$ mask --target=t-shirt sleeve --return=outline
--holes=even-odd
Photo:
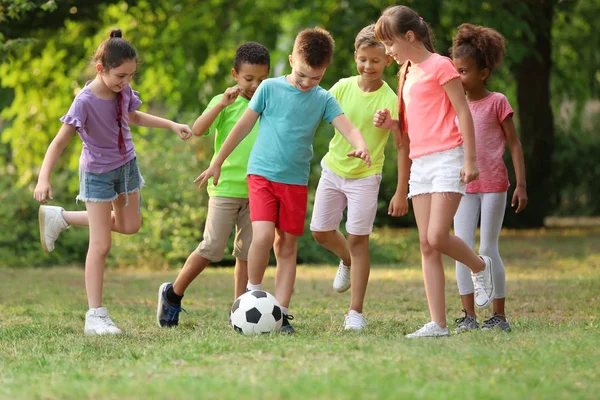
[[[338,102],[334,96],[329,92],[325,91],[326,96],[325,101],[325,107],[323,115],[323,119],[330,123],[339,115],[344,114]]]
[[[204,134],[204,135],[208,135],[216,130],[218,130],[223,118],[222,117],[226,108],[220,112]],[[221,99],[223,95],[221,94],[212,98],[203,113],[204,114],[217,105]]]
[[[85,129],[84,127],[87,119],[87,107],[85,101],[78,95],[74,100],[71,106],[68,111],[64,116],[59,119],[65,124],[71,125],[75,127],[78,133],[84,133]]]
[[[449,58],[445,57],[441,57],[437,64],[436,73],[436,78],[439,84],[442,86],[449,82],[450,80],[455,79],[460,77],[460,76],[453,62]]]
[[[498,100],[496,103],[496,111],[498,120],[501,124],[508,116],[514,115],[514,111],[510,105],[510,104],[508,100],[505,95],[500,95]]]
[[[132,112],[137,110],[140,106],[142,102],[139,97],[139,92],[134,90],[129,86],[129,90],[131,91],[130,96],[131,94],[130,99],[128,107],[128,112]]]
[[[270,83],[267,81],[263,81],[258,87],[258,88],[252,97],[248,105],[248,107],[257,113],[262,114],[266,107],[266,99],[268,92]]]

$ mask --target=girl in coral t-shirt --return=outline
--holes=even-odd
[[[409,183],[409,196],[412,200],[419,233],[424,279],[431,321],[415,332],[406,336],[410,338],[445,336],[450,334],[446,323],[445,280],[442,258],[445,254],[466,265],[472,272],[476,303],[484,307],[490,305],[493,292],[493,262],[488,256],[478,256],[462,239],[449,233],[454,216],[465,190],[465,185],[479,177],[476,159],[473,122],[458,73],[451,60],[434,53],[429,26],[415,11],[404,5],[387,8],[376,24],[376,38],[385,45],[387,54],[393,56],[397,63],[402,65],[399,83],[399,120],[392,119],[389,110],[379,110],[374,117],[374,125],[404,133],[402,142],[409,141],[409,155],[412,160]],[[457,115],[462,129],[461,133],[455,122]]]
[[[477,225],[480,219],[480,251],[492,258],[494,266],[493,316],[484,322],[482,329],[499,329],[507,331],[511,329],[504,310],[506,285],[504,265],[500,256],[498,246],[500,232],[503,222],[509,184],[508,176],[503,157],[507,141],[511,153],[517,182],[511,202],[517,213],[523,210],[527,204],[525,169],[522,147],[516,132],[512,117],[514,113],[507,99],[503,94],[487,90],[486,85],[492,71],[496,69],[501,62],[505,47],[505,41],[502,35],[493,29],[467,24],[462,24],[453,40],[452,55],[463,85],[474,122],[476,142],[477,165],[480,172],[479,178],[469,183],[454,219],[455,234],[474,247]],[[457,282],[465,316],[457,319],[456,333],[479,328],[474,305],[473,287],[468,268],[457,260],[456,267]]]

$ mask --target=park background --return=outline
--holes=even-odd
[[[97,45],[117,26],[138,50],[142,62],[132,83],[144,102],[141,110],[190,124],[201,114],[210,99],[234,83],[229,75],[236,46],[246,41],[258,41],[271,49],[273,77],[290,72],[287,60],[296,33],[305,27],[320,26],[330,30],[337,44],[334,59],[321,84],[326,90],[341,78],[357,74],[353,58],[354,37],[363,26],[376,21],[382,10],[392,3],[381,1],[308,1],[234,0],[45,1],[5,0],[0,2],[0,229],[0,264],[12,266],[37,266],[84,263],[88,237],[85,229],[71,229],[61,235],[56,251],[47,255],[40,252],[37,216],[38,205],[31,197],[45,151],[61,125],[59,118],[66,113],[77,91],[94,76],[89,61]],[[529,206],[520,216],[507,209],[505,228],[542,227],[548,216],[600,216],[600,132],[597,128],[600,121],[600,39],[592,25],[600,16],[600,0],[405,1],[417,10],[432,27],[437,38],[437,51],[446,56],[458,24],[468,22],[493,27],[506,36],[508,50],[504,64],[494,75],[488,88],[505,93],[516,112],[515,121],[523,144],[526,163]],[[207,204],[206,190],[198,190],[192,181],[208,164],[213,152],[214,137],[195,137],[183,143],[170,131],[132,127],[141,170],[147,184],[143,193],[143,226],[136,236],[115,235],[109,262],[113,266],[161,269],[178,267],[201,239]],[[82,142],[74,137],[51,175],[55,205],[81,210],[86,206],[73,200],[78,192],[78,161]],[[413,212],[399,219],[387,216],[387,206],[396,186],[396,155],[390,139],[381,188],[376,227],[414,227]],[[400,263],[406,260],[405,241],[416,241],[416,234],[374,234],[373,263]],[[332,135],[331,125],[323,124],[316,135],[310,187],[308,222],[320,169],[318,164]],[[300,263],[335,262],[334,258],[313,241],[307,229],[298,249]],[[386,81],[396,90],[396,63],[386,69]],[[506,159],[513,188],[515,182],[508,150]],[[234,261],[229,254],[223,263]]]
[[[191,182],[207,166],[213,151],[213,137],[195,137],[184,143],[169,131],[132,127],[140,165],[147,184],[143,192],[143,227],[133,236],[115,235],[105,280],[104,303],[124,334],[117,337],[87,337],[82,334],[86,304],[83,268],[88,239],[87,229],[72,228],[61,234],[55,251],[47,255],[40,249],[36,203],[31,196],[43,157],[76,93],[94,73],[88,62],[98,44],[116,27],[135,45],[143,61],[131,85],[142,94],[142,110],[192,124],[212,97],[234,83],[229,75],[236,46],[245,41],[260,41],[272,51],[272,77],[290,72],[287,58],[298,30],[318,25],[331,31],[336,41],[334,60],[321,85],[329,89],[338,79],[355,74],[353,40],[360,28],[374,21],[391,2],[375,0],[128,0],[0,0],[0,399],[130,399],[173,398],[238,399],[242,397],[272,399],[596,399],[600,390],[600,323],[598,305],[600,281],[600,227],[588,227],[600,218],[600,71],[599,0],[406,0],[435,30],[438,51],[445,56],[458,25],[467,22],[494,27],[506,37],[509,49],[504,64],[494,75],[489,88],[506,94],[516,112],[515,120],[524,148],[530,206],[517,216],[509,209],[501,236],[501,253],[507,270],[507,310],[513,332],[473,332],[439,340],[408,340],[403,337],[427,321],[428,313],[422,279],[418,238],[412,213],[402,218],[387,217],[387,207],[396,185],[396,156],[392,145],[388,147],[375,231],[371,240],[373,264],[365,306],[368,328],[357,334],[341,330],[350,294],[337,294],[330,287],[338,262],[305,234],[300,241],[298,274],[291,309],[298,334],[291,338],[278,335],[242,338],[226,324],[233,291],[232,268],[209,268],[187,290],[179,328],[167,330],[155,326],[156,289],[171,279],[201,238],[208,196]],[[75,204],[80,139],[73,139],[51,176],[56,205],[83,211],[85,204]],[[454,329],[454,318],[462,316],[452,261],[446,258],[448,327]],[[333,133],[325,123],[317,132],[310,187],[310,207],[320,170],[318,164]],[[388,67],[385,78],[395,90],[397,66]],[[265,290],[274,290],[274,268],[267,269]],[[489,309],[478,313],[480,323],[492,315]],[[571,223],[571,227],[556,228],[556,221]],[[221,264],[232,264],[229,254]]]

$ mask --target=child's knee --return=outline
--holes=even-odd
[[[432,255],[435,251],[435,250],[430,244],[426,237],[425,239],[420,239],[420,250],[423,256],[427,256]]]
[[[109,253],[111,249],[111,241],[105,242],[100,242],[98,241],[94,242],[90,241],[89,245],[88,252],[97,257],[101,257],[106,258],[106,257]]]
[[[332,232],[314,231],[313,230],[312,235],[313,237],[318,243],[323,244],[327,242],[332,235]]]
[[[121,229],[120,233],[128,235],[134,234],[138,232],[140,230],[141,226],[141,221],[135,221],[137,222],[132,222],[124,224]]]
[[[439,250],[444,246],[447,241],[449,236],[449,232],[443,232],[429,231],[427,237],[427,241],[429,245],[430,246],[435,250]]]

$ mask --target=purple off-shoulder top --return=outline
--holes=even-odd
[[[86,171],[94,173],[104,173],[118,168],[136,157],[131,131],[129,125],[129,112],[137,110],[142,103],[137,92],[128,85],[122,90],[122,130],[124,138],[126,151],[124,156],[119,151],[118,142],[119,130],[117,119],[117,112],[118,102],[117,98],[110,100],[98,98],[89,88],[90,81],[76,96],[67,114],[60,119],[63,123],[75,126],[77,131],[83,142],[83,146],[80,161],[80,168]]]

